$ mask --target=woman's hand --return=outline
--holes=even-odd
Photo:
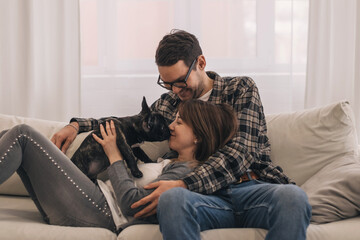
[[[98,136],[93,133],[92,135],[97,142],[100,143],[104,150],[109,160],[110,164],[112,164],[117,161],[122,160],[123,160],[123,157],[116,143],[116,132],[114,123],[111,119],[110,125],[108,121],[106,121],[106,130],[105,130],[103,125],[100,125],[100,131],[103,138],[103,139],[99,138]]]

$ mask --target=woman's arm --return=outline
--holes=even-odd
[[[132,216],[147,206],[148,205],[144,205],[134,209],[133,210],[130,206],[134,203],[153,192],[155,189],[145,189],[141,187],[136,187],[134,181],[129,175],[127,171],[125,166],[124,161],[119,161],[112,164],[108,169],[108,174],[114,190],[118,204],[123,214],[128,216]],[[164,180],[175,180],[179,179],[187,174],[191,171],[187,164],[178,162],[176,163],[169,163],[163,170],[162,174],[156,179],[153,182]]]
[[[145,206],[133,209],[130,207],[133,203],[150,194],[154,190],[146,190],[143,188],[136,187],[133,181],[130,177],[126,169],[122,154],[116,144],[116,132],[114,122],[110,120],[110,123],[106,121],[105,127],[100,124],[100,130],[102,139],[94,134],[92,135],[96,141],[101,144],[110,162],[110,166],[108,169],[108,174],[114,190],[118,204],[124,215],[132,216],[140,210],[144,208]],[[162,173],[155,181],[179,179],[189,173],[190,169],[187,167],[187,163],[177,162],[179,163],[169,164],[164,168]]]

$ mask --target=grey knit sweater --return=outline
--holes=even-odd
[[[124,161],[119,161],[112,164],[108,169],[108,174],[116,196],[116,201],[122,212],[125,216],[130,217],[134,215],[139,211],[146,207],[147,205],[142,206],[135,209],[131,209],[131,205],[141,199],[153,192],[156,189],[145,189],[141,187],[140,188],[136,186],[133,180],[129,175],[125,165]],[[162,180],[176,180],[180,179],[192,171],[189,167],[187,162],[181,162],[173,161],[166,165],[163,169],[161,174],[152,182],[156,182]],[[138,219],[133,219],[126,224],[121,227],[120,231],[129,225],[149,223],[158,223],[156,216],[151,216],[140,220]]]

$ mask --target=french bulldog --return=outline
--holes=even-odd
[[[113,119],[116,130],[116,142],[119,149],[123,156],[125,161],[133,176],[140,179],[143,175],[137,166],[137,159],[139,159],[146,163],[152,162],[139,146],[133,147],[132,146],[145,141],[162,141],[170,138],[170,133],[167,122],[162,115],[151,111],[146,102],[145,96],[143,98],[142,105],[142,109],[139,114],[132,116],[117,118],[118,117],[102,118],[101,120],[109,121]],[[80,146],[71,158],[71,161],[86,175],[93,181],[95,181],[98,174],[106,169],[110,165],[107,157],[101,145],[89,134],[84,140]],[[93,133],[102,138],[99,125],[93,132]]]

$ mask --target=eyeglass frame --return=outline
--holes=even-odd
[[[196,57],[190,66],[188,71],[184,80],[180,80],[172,82],[166,82],[161,79],[160,74],[159,75],[158,79],[157,84],[164,88],[168,90],[172,90],[174,85],[175,84],[180,83],[184,83],[186,85],[184,86],[177,86],[175,85],[175,87],[180,88],[186,88],[187,86],[187,81],[196,63],[198,58],[197,59]],[[165,84],[168,84],[169,86],[169,88],[164,86]],[[163,83],[164,85],[162,85]]]

